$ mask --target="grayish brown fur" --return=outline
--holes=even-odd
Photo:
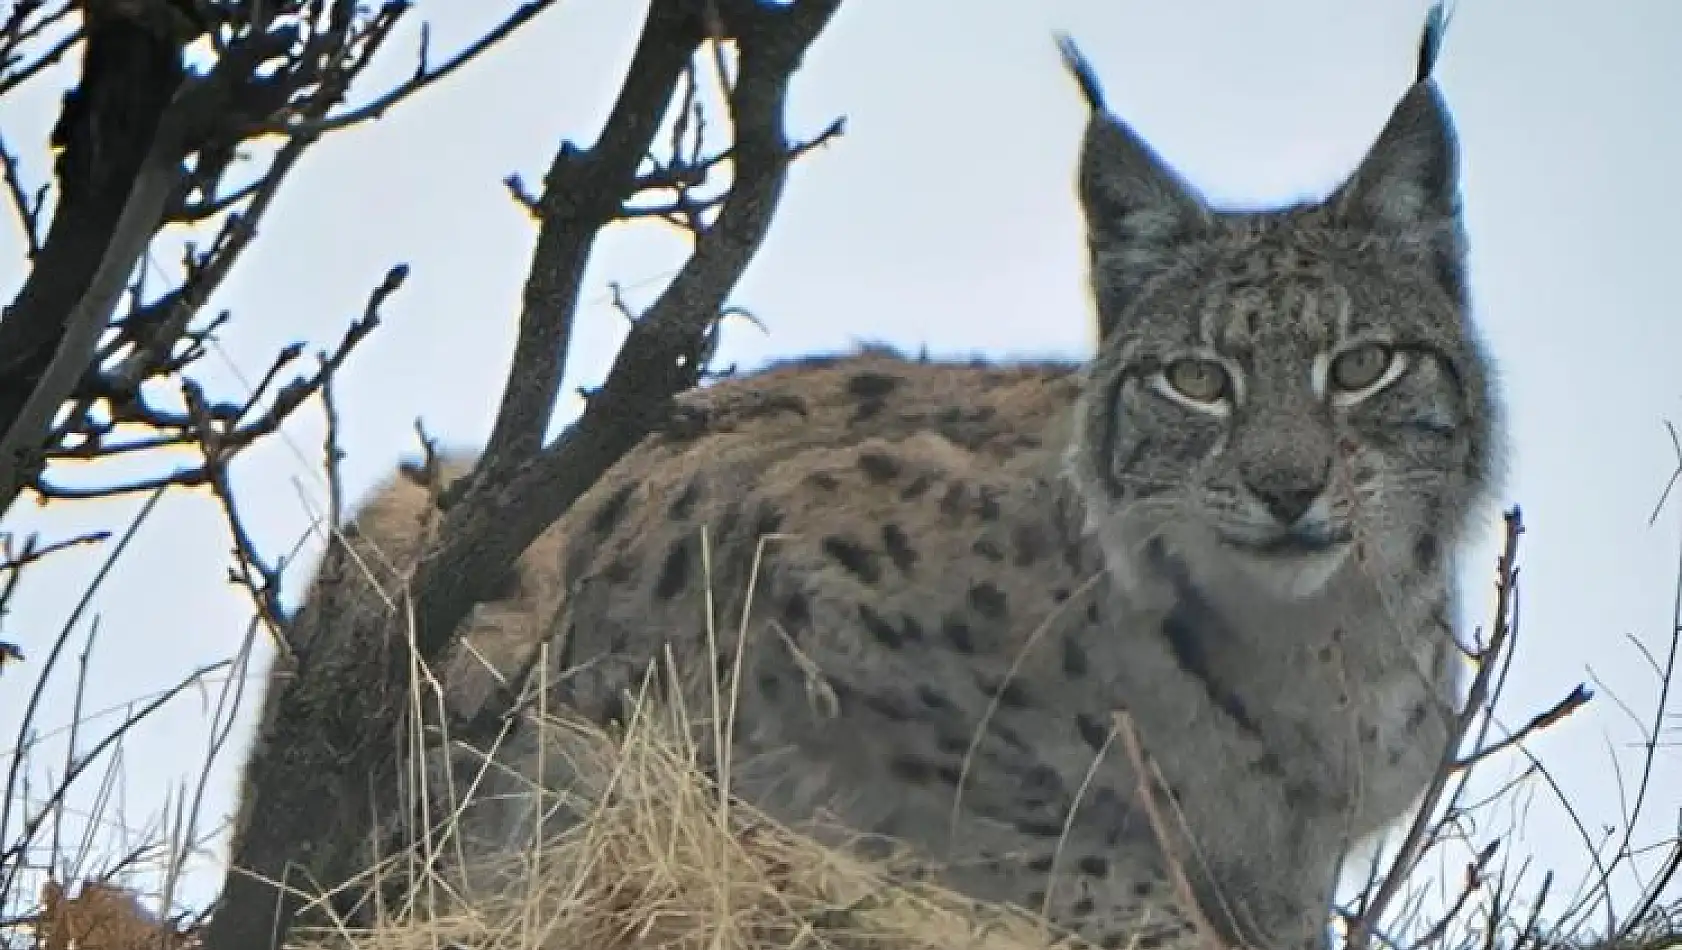
[[[1159,913],[1169,901],[1164,860],[1138,801],[1139,779],[1112,730],[1125,710],[1163,776],[1165,801],[1190,834],[1174,838],[1205,914],[1227,936],[1278,949],[1321,946],[1339,857],[1410,808],[1443,753],[1457,692],[1451,576],[1467,532],[1496,483],[1501,431],[1486,359],[1468,319],[1453,133],[1433,83],[1412,86],[1359,170],[1327,200],[1265,213],[1213,210],[1118,120],[1096,108],[1086,134],[1078,186],[1089,229],[1092,292],[1102,343],[1089,366],[927,363],[877,351],[790,363],[683,396],[677,425],[637,446],[548,533],[557,550],[521,561],[535,589],[567,591],[545,681],[551,698],[604,722],[622,717],[648,663],[672,651],[690,710],[710,709],[710,684],[743,656],[732,740],[733,791],[794,824],[826,813],[857,832],[902,841],[943,865],[942,879],[963,892],[1031,907],[1107,946],[1157,945],[1185,931]],[[1334,391],[1339,353],[1379,343],[1386,378],[1361,392]],[[1225,373],[1225,396],[1202,403],[1176,388],[1176,362],[1190,357]],[[527,832],[521,807],[480,813],[481,837],[511,842]],[[529,730],[503,756],[517,770],[535,762]],[[546,628],[549,615],[526,614],[525,631]]]

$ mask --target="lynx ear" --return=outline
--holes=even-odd
[[[1212,215],[1201,197],[1163,162],[1132,129],[1105,109],[1102,92],[1090,68],[1068,37],[1058,37],[1065,63],[1078,80],[1091,111],[1079,161],[1078,191],[1087,226],[1100,338],[1109,336],[1122,309],[1145,281],[1172,263],[1174,247],[1210,224]]]
[[[1444,285],[1457,300],[1465,301],[1464,244],[1458,183],[1458,148],[1452,122],[1433,77],[1449,22],[1448,8],[1439,0],[1429,11],[1419,41],[1415,81],[1395,107],[1383,131],[1353,176],[1329,201],[1336,217],[1346,226],[1378,233],[1424,252]]]
[[[1457,144],[1451,122],[1433,81],[1427,80],[1411,87],[1395,108],[1384,130],[1336,199],[1336,209],[1345,220],[1385,232],[1405,232],[1423,228],[1435,228],[1452,221],[1459,215]]]
[[[1464,297],[1464,246],[1458,178],[1458,148],[1451,120],[1434,81],[1428,78],[1414,84],[1400,100],[1382,132],[1350,180],[1330,200],[1333,212],[1343,225],[1380,234],[1415,247],[1429,258],[1445,286],[1458,300]]]

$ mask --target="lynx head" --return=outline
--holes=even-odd
[[[1273,597],[1311,598],[1344,570],[1361,569],[1391,580],[1440,577],[1465,525],[1495,480],[1501,434],[1485,356],[1469,322],[1454,131],[1434,83],[1427,75],[1409,89],[1352,177],[1322,201],[1267,211],[1213,209],[1087,88],[1093,111],[1085,136],[1077,185],[1088,228],[1091,288],[1100,335],[1070,455],[1071,472],[1113,567],[1125,580],[1145,550],[1169,550],[1192,569],[1255,584]]]

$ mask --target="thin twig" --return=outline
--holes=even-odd
[[[554,4],[557,0],[527,0],[506,18],[435,69],[427,70],[423,65],[409,78],[367,104],[338,115],[276,123],[260,123],[247,130],[248,135],[274,134],[315,135],[349,127],[382,117],[389,110],[423,89],[448,77],[500,43]]]
[[[1492,633],[1488,645],[1481,651],[1476,673],[1466,700],[1452,728],[1438,767],[1424,793],[1423,801],[1378,889],[1351,928],[1348,940],[1349,950],[1365,950],[1388,905],[1410,874],[1431,825],[1432,814],[1450,778],[1454,774],[1460,745],[1486,703],[1496,660],[1500,655],[1510,635],[1517,573],[1517,547],[1523,528],[1520,511],[1516,507],[1506,512],[1504,542],[1497,566],[1497,601]]]

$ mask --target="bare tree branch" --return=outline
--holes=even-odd
[[[615,104],[597,143],[586,151],[564,142],[545,175],[543,193],[529,205],[540,221],[523,298],[519,334],[497,418],[485,453],[491,461],[529,457],[542,443],[565,372],[565,359],[585,268],[598,231],[618,216],[623,197],[634,190],[636,172],[651,144],[680,79],[705,35],[689,4],[658,2],[651,4],[645,26]]]
[[[42,438],[59,407],[82,377],[123,286],[152,237],[173,183],[183,128],[179,111],[166,130],[164,117],[183,79],[180,41],[111,2],[89,2],[82,83],[67,98],[53,139],[64,148],[55,164],[62,189],[56,214],[28,279],[0,321],[0,510],[4,510],[38,469]]]
[[[409,78],[367,104],[339,114],[324,118],[300,116],[284,122],[258,125],[249,130],[253,134],[273,133],[317,135],[321,133],[349,127],[380,118],[389,110],[423,89],[451,76],[459,69],[483,55],[554,4],[557,0],[527,0],[506,18],[442,64],[432,68],[426,61],[425,38],[427,34],[423,29],[423,44],[416,70]]]
[[[82,75],[67,98],[54,135],[58,196],[51,224],[32,252],[33,268],[13,304],[0,317],[0,512],[26,488],[40,488],[43,465],[56,458],[128,453],[187,440],[183,434],[108,445],[92,410],[106,407],[132,429],[154,421],[141,398],[143,383],[182,375],[204,351],[204,338],[227,314],[195,326],[195,320],[247,249],[279,189],[306,150],[330,130],[384,113],[481,56],[552,5],[552,0],[528,0],[436,69],[423,58],[411,77],[368,103],[337,114],[355,80],[374,61],[411,5],[405,0],[389,0],[370,6],[350,0],[84,0],[12,16],[0,30],[0,75],[14,78],[31,58],[19,50],[30,40],[43,44],[45,24],[74,25],[72,11],[83,14]],[[149,301],[136,267],[165,223],[209,222],[222,221],[208,250],[188,249],[180,285]],[[30,197],[14,162],[7,160],[6,189],[26,228],[37,230],[42,196]],[[187,76],[182,65],[183,48],[208,35],[217,55],[209,69]],[[245,148],[268,159],[254,178],[224,183]],[[132,277],[128,315],[112,320]],[[85,492],[94,496],[144,487],[137,483]],[[278,146],[260,139],[277,128],[287,135]]]
[[[206,950],[278,947],[301,902],[292,881],[329,889],[362,871],[371,816],[392,810],[411,666],[437,666],[487,578],[501,576],[521,552],[611,465],[642,438],[671,421],[673,395],[695,385],[727,298],[768,232],[792,157],[783,124],[790,75],[839,5],[839,0],[799,0],[793,4],[725,3],[712,24],[687,0],[654,0],[620,98],[594,151],[562,148],[538,203],[545,220],[534,257],[511,378],[486,457],[462,494],[449,502],[438,550],[425,558],[409,582],[409,610],[374,611],[331,596],[312,601],[296,620],[304,649],[294,675],[284,683],[246,773],[252,819],[237,844],[219,908],[206,934]],[[579,278],[595,234],[636,188],[635,173],[689,59],[709,33],[736,42],[741,70],[728,95],[734,130],[734,182],[713,226],[696,238],[693,254],[648,312],[635,322],[602,387],[589,398],[584,416],[553,445],[534,455],[559,387]],[[332,546],[322,572],[341,569],[344,547]],[[317,590],[340,594],[330,582]]]
[[[1520,510],[1514,508],[1506,513],[1504,543],[1497,568],[1495,619],[1489,644],[1479,652],[1476,673],[1461,711],[1453,725],[1440,765],[1423,795],[1423,803],[1406,833],[1387,874],[1381,879],[1377,891],[1371,895],[1358,920],[1352,921],[1347,946],[1352,950],[1366,950],[1391,901],[1409,877],[1424,848],[1433,815],[1457,763],[1460,744],[1469,735],[1473,722],[1484,712],[1491,686],[1491,681],[1513,628],[1512,619],[1517,573],[1517,549],[1523,526]]]

